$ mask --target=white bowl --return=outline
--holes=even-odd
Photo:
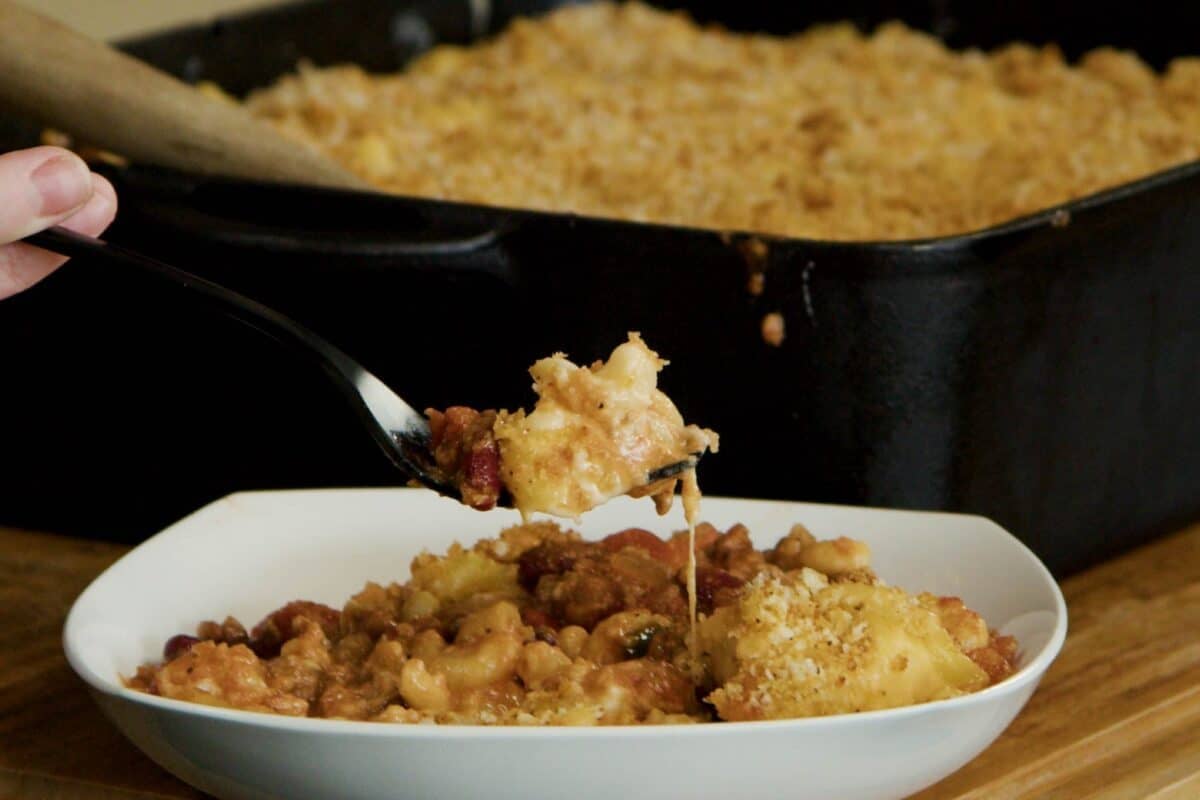
[[[1006,681],[970,696],[911,707],[853,715],[768,722],[579,729],[404,725],[285,717],[207,707],[136,693],[123,687],[119,676],[132,674],[140,663],[159,658],[164,639],[230,612],[249,625],[285,602],[303,597],[339,606],[366,582],[404,579],[412,556],[423,549],[442,551],[453,541],[473,542],[517,521],[513,512],[479,513],[420,489],[303,491],[237,494],[212,504],[143,543],[99,576],[76,602],[65,625],[65,654],[111,720],[145,753],[181,779],[219,798],[576,798],[646,797],[665,798],[899,798],[930,785],[969,761],[992,742],[1022,708],[1063,643],[1067,622],[1064,600],[1051,575],[1030,551],[1000,527],[980,517],[705,497],[702,516],[720,527],[745,522],[759,547],[769,546],[799,521],[820,537],[847,535],[869,542],[878,573],[895,586],[960,596],[993,626],[1018,637],[1022,653],[1021,669]],[[648,501],[621,500],[587,514],[580,529],[591,538],[635,525],[665,533],[683,527],[677,511],[658,519]]]

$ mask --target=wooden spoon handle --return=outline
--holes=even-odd
[[[252,179],[315,184],[358,189],[369,187],[360,179],[315,150],[288,139],[240,107],[209,96],[164,73],[9,0],[0,0],[0,108],[7,108],[135,161],[199,172]]]

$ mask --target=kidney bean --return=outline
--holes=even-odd
[[[461,489],[464,502],[477,510],[489,510],[495,506],[503,489],[499,471],[500,457],[497,441],[489,435],[474,442],[463,460],[462,479]]]
[[[166,642],[163,649],[163,656],[165,661],[171,661],[188,652],[196,644],[202,641],[200,638],[184,634],[178,634],[169,638]]]

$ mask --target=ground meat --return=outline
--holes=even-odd
[[[579,559],[594,551],[594,544],[580,541],[573,542],[546,542],[523,553],[518,562],[518,579],[522,587],[527,591],[533,592],[544,575],[559,575],[570,570]]]
[[[489,510],[497,505],[503,488],[499,472],[500,456],[499,447],[492,430],[497,416],[495,411],[479,411],[463,406],[451,406],[443,412],[433,409],[427,409],[431,430],[431,443],[435,460],[444,482],[459,489],[463,503],[478,510]]]
[[[197,635],[200,639],[217,642],[221,642],[232,645],[249,643],[249,637],[244,627],[238,620],[230,616],[219,624],[214,621],[207,621],[200,624],[197,629]]]
[[[754,549],[748,530],[744,525],[735,525],[716,539],[706,550],[711,565],[735,576],[744,581],[752,577],[762,570],[766,562],[764,554]]]
[[[745,583],[745,580],[727,571],[714,567],[698,567],[696,581],[697,607],[700,613],[711,614],[715,608],[735,602],[739,591]]]
[[[298,600],[289,603],[270,614],[252,629],[249,646],[260,658],[270,658],[278,655],[283,644],[301,633],[295,622],[302,617],[319,625],[327,637],[332,638],[338,636],[341,612],[323,604],[309,601]]]
[[[682,624],[687,621],[686,573],[688,536],[685,530],[666,541],[645,529],[629,528],[597,542],[571,541],[546,542],[523,553],[518,563],[520,584],[537,598],[540,607],[555,620],[590,630],[601,620],[619,611],[640,608],[664,615]],[[767,567],[763,553],[754,549],[746,527],[737,524],[724,533],[704,523],[696,530],[698,608],[703,614],[734,601],[745,580]]]
[[[641,608],[676,619],[686,619],[687,607],[685,589],[678,579],[674,565],[665,560],[671,553],[666,542],[645,531],[625,531],[602,542],[572,542],[546,543],[523,554],[519,562],[519,578],[523,586],[533,593],[541,608],[556,619],[591,630],[601,620],[621,610]],[[652,551],[664,558],[652,558]]]

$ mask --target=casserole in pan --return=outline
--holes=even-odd
[[[990,515],[1023,538],[1061,575],[1200,513],[1200,379],[1195,368],[1199,349],[1200,166],[1194,163],[984,231],[917,242],[861,243],[775,238],[426,200],[222,181],[136,168],[112,171],[124,206],[113,237],[230,284],[324,332],[418,403],[513,407],[530,399],[522,366],[555,348],[589,361],[635,329],[673,362],[666,388],[687,417],[721,432],[726,447],[703,465],[705,487],[716,493],[968,511]],[[8,367],[25,382],[2,400],[7,417],[25,420],[6,446],[4,519],[134,538],[198,504],[239,487],[387,483],[395,478],[317,379],[231,326],[187,315],[171,303],[76,264],[40,291],[6,305],[0,326],[15,350]],[[464,41],[553,4],[354,2],[303,4],[130,43],[130,52],[190,80],[209,79],[238,94],[268,83],[303,58],[388,71],[437,41]],[[1187,9],[1162,4],[1161,14],[1096,15],[1083,3],[1050,18],[1019,2],[1000,12],[948,5],[777,8],[752,3],[719,12],[695,5],[697,16],[781,33],[847,15],[867,27],[895,17],[947,36],[951,44],[990,46],[1009,39],[1060,42],[1070,56],[1101,44],[1133,47],[1157,66],[1186,51]],[[48,421],[81,406],[87,409],[83,431],[54,429]],[[95,332],[84,341],[56,324],[67,317]],[[763,342],[764,319],[784,327],[778,347]],[[5,141],[15,144],[34,132],[14,124]],[[92,499],[86,519],[64,497]],[[156,375],[142,370],[148,349],[159,356]],[[753,272],[762,273],[762,293],[747,290]]]

